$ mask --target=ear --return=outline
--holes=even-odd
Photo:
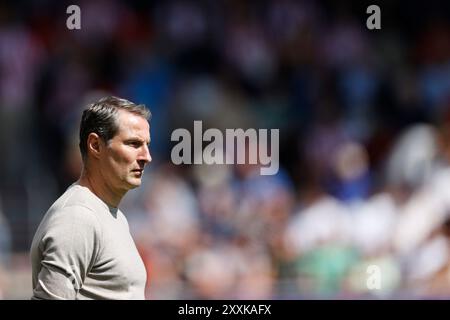
[[[88,136],[87,141],[87,145],[88,153],[90,153],[93,157],[98,159],[100,156],[101,149],[103,148],[103,142],[99,135],[95,133],[90,133]]]

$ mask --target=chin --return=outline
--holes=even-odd
[[[139,187],[141,184],[141,179],[133,179],[128,181],[127,180],[129,188],[132,189]]]

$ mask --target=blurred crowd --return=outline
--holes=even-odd
[[[78,148],[78,127],[82,109],[101,96],[112,94],[149,106],[151,113],[152,158],[141,187],[128,193],[121,205],[148,271],[147,299],[207,298],[258,299],[361,298],[450,298],[450,4],[428,1],[426,9],[419,3],[402,4],[390,2],[381,4],[381,30],[366,29],[366,7],[371,3],[297,0],[229,1],[117,1],[106,0],[65,2],[19,0],[0,4],[0,242],[0,298],[8,298],[16,285],[10,276],[14,270],[28,267],[25,257],[38,223],[52,202],[79,176],[81,164]],[[205,128],[276,128],[280,130],[280,171],[274,176],[260,176],[259,165],[173,165],[170,160],[171,132],[177,128],[193,129],[193,120],[202,120]],[[81,30],[66,29],[66,6],[77,3],[81,10]],[[379,271],[380,286],[371,287],[374,271]]]

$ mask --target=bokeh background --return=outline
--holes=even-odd
[[[2,1],[0,3],[0,299],[28,299],[31,295],[31,273],[28,252],[35,229],[51,203],[79,176],[78,126],[82,109],[101,96],[114,94],[148,106],[153,114],[151,125],[153,163],[146,170],[143,186],[128,193],[120,206],[129,219],[130,227],[148,271],[147,299],[225,298],[236,299],[347,299],[450,298],[450,7],[448,1],[368,2],[270,0],[254,1],[226,0],[182,1]],[[193,129],[193,120],[202,120],[204,128],[280,128],[280,171],[275,176],[260,176],[258,165],[172,165],[170,133],[177,128]],[[81,30],[66,29],[66,8],[72,3],[81,7]],[[366,29],[366,7],[377,3],[381,9],[381,30]],[[369,290],[367,284],[372,271],[373,265],[381,274],[381,289]]]

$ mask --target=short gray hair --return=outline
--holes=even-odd
[[[83,111],[80,126],[80,131],[79,135],[80,139],[79,146],[83,161],[85,161],[87,156],[87,139],[90,133],[97,133],[106,143],[112,139],[117,134],[118,128],[117,118],[118,110],[124,110],[145,118],[147,120],[151,120],[151,112],[144,104],[136,104],[128,100],[112,96],[107,96],[90,105],[87,109]]]

